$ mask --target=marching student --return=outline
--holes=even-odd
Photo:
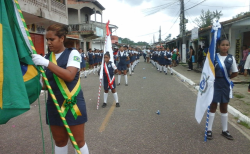
[[[165,68],[165,73],[167,76],[168,67],[169,67],[171,74],[172,75],[173,75],[172,70],[171,59],[172,61],[172,54],[169,48],[167,46],[167,51],[166,51],[164,56],[165,58],[166,67]]]
[[[214,94],[212,102],[210,105],[209,121],[208,124],[207,139],[213,139],[212,136],[212,127],[217,107],[217,103],[220,103],[221,120],[222,126],[222,133],[221,135],[230,140],[233,140],[233,138],[230,134],[228,130],[228,110],[227,112],[228,104],[231,97],[232,99],[232,83],[230,79],[231,79],[237,76],[238,72],[237,66],[236,63],[234,56],[233,56],[227,53],[230,47],[230,43],[227,39],[223,39],[217,42],[218,45],[219,53],[216,54],[215,61],[215,75],[214,90]],[[232,72],[231,74],[229,73]]]
[[[77,108],[77,112],[81,114],[76,119],[70,110],[67,113],[64,118],[65,118],[80,150],[82,154],[89,154],[88,148],[84,138],[84,130],[87,119],[86,105],[81,87],[79,83],[80,67],[80,56],[77,50],[70,48],[65,48],[64,43],[66,36],[68,32],[68,28],[65,26],[57,24],[53,24],[48,27],[46,33],[46,38],[48,46],[51,52],[45,58],[37,54],[32,54],[32,59],[35,65],[46,66],[45,72],[51,87],[54,93],[54,97],[58,100],[59,107],[63,107],[67,105],[70,106],[70,102],[74,100],[75,105],[72,107]],[[50,127],[55,144],[55,154],[68,154],[68,144],[69,136],[65,128],[61,118],[52,99],[51,95],[48,95],[47,104],[47,108],[46,123],[50,125]],[[80,89],[80,90],[72,94],[74,98],[69,97],[68,95],[64,95],[65,91],[75,91],[72,89]],[[61,78],[60,82],[55,82],[59,80]]]
[[[89,49],[88,56],[89,69],[93,69],[94,65],[94,58],[95,56],[93,52],[92,53],[92,49]]]
[[[86,62],[86,56],[82,49],[83,48],[79,48],[79,52],[81,56],[81,70],[79,71],[83,71],[85,78],[87,78],[87,74],[85,69],[86,65],[85,60]],[[80,76],[81,78],[81,75]]]
[[[97,49],[94,50],[94,56],[95,54],[94,59],[94,68],[93,73],[95,74],[96,69],[97,71],[97,66],[99,62],[99,58],[100,54],[99,56],[99,50]]]
[[[129,71],[129,74],[133,74],[131,72],[130,60],[126,61],[126,64]],[[128,54],[129,56],[130,54],[129,53],[128,46],[125,45],[124,48],[124,52]]]
[[[159,59],[158,57],[159,66],[160,64],[159,68],[160,74],[163,70],[164,67],[165,69],[165,57],[164,59],[165,55],[164,47],[161,47],[158,55]]]
[[[113,62],[109,61],[110,59],[110,55],[108,51],[104,54],[104,57],[103,75],[104,87],[104,102],[102,106],[104,109],[107,105],[107,101],[109,88],[112,92],[115,100],[116,102],[116,107],[120,107],[120,105],[118,101],[118,96],[116,90],[114,73],[117,73],[117,68]]]
[[[125,86],[128,86],[127,70],[127,61],[131,60],[129,58],[129,57],[128,53],[124,51],[124,47],[122,46],[121,45],[120,50],[119,52],[118,50],[117,59],[119,59],[118,68],[118,82],[117,86],[121,85],[120,84],[121,76],[122,70],[125,78]]]
[[[133,58],[133,48],[131,47],[130,46],[128,52],[130,60],[128,61],[130,61],[129,68],[129,75],[132,76],[132,72],[133,68],[132,69],[133,63],[132,59],[133,60],[132,56]]]

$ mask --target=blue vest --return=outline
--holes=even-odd
[[[230,73],[231,67],[233,63],[233,56],[229,54],[228,54],[224,62],[224,64],[226,68],[229,78],[230,77]],[[224,77],[220,67],[216,59],[215,61],[215,77]]]
[[[82,59],[82,63],[85,63],[84,54],[83,52],[81,55]]]
[[[172,57],[171,52],[166,52],[166,56],[167,58],[171,58]]]
[[[46,67],[45,72],[51,87],[57,99],[60,106],[62,105],[64,99],[62,94],[61,93],[55,80],[52,72],[47,68]],[[72,48],[66,48],[64,51],[56,61],[57,61],[57,65],[62,68],[66,69],[66,68],[68,61],[69,56],[72,50]],[[65,83],[71,92],[77,83],[79,78],[79,73],[78,71],[73,81],[69,82],[64,81],[66,82]],[[48,95],[48,103],[53,103],[52,99],[50,95]],[[83,94],[81,90],[77,96],[77,98],[79,97],[83,97]],[[50,55],[49,53],[48,55],[44,58],[49,59]]]
[[[120,60],[119,64],[124,65],[126,65],[126,61],[127,57],[126,58],[126,53],[127,52],[123,51],[124,52],[123,56],[121,56],[121,52],[118,53],[118,58],[119,56]]]
[[[108,64],[106,64],[107,66],[108,72],[109,70],[110,80],[111,80],[114,74],[114,70],[111,64],[113,63],[111,62],[110,60]],[[103,70],[104,81],[108,81],[107,78],[104,67]]]
[[[89,53],[88,54],[89,60],[93,60],[93,52]]]
[[[160,51],[160,58],[164,59],[164,51]]]

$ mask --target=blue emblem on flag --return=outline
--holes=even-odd
[[[200,83],[199,90],[201,93],[201,95],[206,92],[208,84],[207,81],[209,79],[209,75],[207,78],[207,76],[204,72],[202,75],[203,75],[202,79]]]

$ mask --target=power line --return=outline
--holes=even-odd
[[[149,14],[145,15],[148,16],[156,13],[164,9],[168,8],[173,5],[177,3],[179,1],[175,1],[175,2],[164,4],[157,7],[161,7],[160,8],[156,8],[148,11],[149,12],[144,12]]]
[[[204,5],[199,5],[202,6],[213,7],[217,7],[228,8],[241,7],[250,7],[246,5],[244,6],[218,6]],[[190,2],[193,3],[195,2]]]
[[[175,21],[168,31],[164,34],[162,36],[166,35],[168,32],[169,34],[169,32],[175,24],[177,21],[179,17],[178,15]]]
[[[195,7],[206,1],[207,0],[204,0],[200,2],[193,6],[189,8],[184,10],[185,11],[186,11]]]

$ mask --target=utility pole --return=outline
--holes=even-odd
[[[186,41],[185,36],[186,38],[186,31],[185,33],[186,29],[186,25],[185,27],[186,23],[184,9],[184,0],[180,0],[181,5],[180,10],[181,14],[180,12],[180,33],[182,37],[182,53],[181,55],[183,64],[184,63],[186,63]]]
[[[161,27],[160,25],[159,34],[159,42],[161,45]]]

